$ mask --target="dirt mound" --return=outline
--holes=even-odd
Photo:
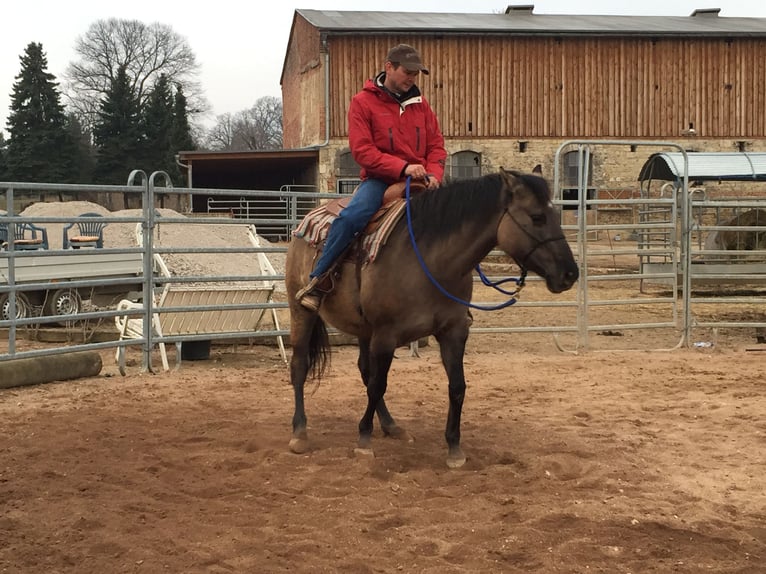
[[[197,248],[252,247],[247,235],[247,224],[194,224],[192,218],[171,209],[157,208],[158,217],[154,240],[154,246],[165,248]],[[260,275],[260,269],[257,259],[252,252],[237,253],[168,253],[162,255],[172,274],[178,276],[233,276]],[[30,205],[20,215],[27,217],[76,217],[84,213],[98,213],[107,218],[142,218],[141,209],[129,209],[112,212],[97,204],[85,201],[72,201],[60,203],[43,202]],[[104,247],[124,248],[137,246],[136,233],[136,223],[113,221],[104,230]],[[66,224],[47,223],[43,225],[48,231],[50,249],[61,249],[63,242],[63,230]],[[266,254],[279,275],[284,271],[284,254]],[[191,221],[182,223],[162,222],[162,218],[182,218]],[[259,237],[262,246],[272,245],[265,238]]]

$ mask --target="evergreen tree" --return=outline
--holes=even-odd
[[[172,171],[168,172],[174,181],[180,186],[185,186],[188,175],[185,170],[181,170],[175,160],[175,155],[182,151],[192,151],[196,149],[196,145],[192,136],[188,116],[187,101],[183,91],[182,87],[179,83],[176,87],[174,99],[173,124],[172,128],[170,149],[172,156]]]
[[[72,173],[74,144],[66,125],[66,120],[55,76],[47,72],[47,59],[40,43],[29,43],[21,60],[21,69],[11,95],[11,113],[7,122],[9,137],[5,158],[7,179],[14,181],[71,182],[76,179]]]
[[[169,160],[173,122],[173,98],[167,78],[163,73],[150,94],[142,114],[141,126],[144,139],[144,164],[149,172],[161,170],[166,171],[169,175],[173,165]]]
[[[81,122],[73,112],[66,116],[67,125],[70,135],[74,143],[74,162],[73,169],[75,176],[75,181],[83,183],[92,183],[95,164],[95,151],[91,141],[91,136],[89,132],[85,130]]]
[[[0,132],[0,181],[5,181],[9,178],[6,177],[6,164],[5,160],[6,148],[6,143],[2,132]]]
[[[98,183],[124,185],[130,172],[134,169],[140,168],[138,159],[142,157],[141,147],[142,141],[140,130],[139,104],[130,86],[125,67],[121,66],[104,100],[102,101],[93,135],[96,146],[96,166],[93,179]]]

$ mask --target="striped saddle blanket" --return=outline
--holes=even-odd
[[[363,263],[373,262],[388,238],[392,229],[404,212],[406,207],[406,202],[405,198],[399,198],[384,205],[372,218],[365,229],[357,240],[357,249],[361,250]],[[314,209],[307,214],[293,233],[294,236],[302,238],[320,250],[326,239],[330,225],[350,199],[350,196],[333,200]]]

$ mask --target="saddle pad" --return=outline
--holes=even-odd
[[[369,225],[357,241],[359,246],[364,254],[365,263],[374,261],[380,250],[386,242],[394,226],[406,208],[406,199],[399,199],[385,205],[375,214],[371,220],[374,224],[371,231]],[[327,205],[321,205],[308,213],[301,222],[293,233],[294,236],[302,238],[313,246],[320,248],[325,241],[331,224],[337,216],[332,206],[328,209]]]

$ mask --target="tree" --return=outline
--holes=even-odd
[[[190,125],[188,120],[187,101],[180,83],[176,88],[174,99],[173,121],[171,135],[172,167],[169,173],[172,179],[180,185],[185,185],[187,176],[187,172],[182,172],[175,160],[176,154],[181,151],[193,151],[197,147],[192,137]]]
[[[233,116],[229,112],[216,116],[216,122],[210,129],[206,131],[204,136],[205,146],[209,149],[219,151],[234,151],[234,125],[235,121]]]
[[[92,127],[98,116],[102,100],[113,84],[120,69],[124,70],[131,90],[140,105],[146,104],[150,93],[160,76],[164,75],[169,83],[183,85],[194,101],[194,108],[202,112],[208,107],[197,80],[199,69],[195,56],[185,39],[166,25],[158,23],[148,25],[136,20],[111,19],[99,20],[92,24],[84,36],[77,39],[74,49],[81,59],[70,64],[65,74],[67,100],[86,128]]]
[[[245,150],[259,150],[280,149],[282,145],[282,103],[280,98],[266,96],[258,99],[252,108],[243,112],[237,119],[235,123],[235,145]]]
[[[110,89],[102,102],[93,134],[97,152],[97,160],[94,178],[96,182],[107,184],[125,184],[130,171],[139,167],[138,161],[142,154],[142,140],[139,122],[139,105],[137,97],[133,92],[125,67],[120,66]]]
[[[68,128],[55,76],[47,72],[47,59],[40,43],[29,43],[21,58],[21,70],[14,84],[11,96],[10,116],[7,121],[9,136],[5,155],[6,177],[13,181],[72,182],[75,178],[72,172],[75,147]]]
[[[144,140],[143,151],[143,164],[149,172],[160,170],[167,172],[172,166],[169,161],[171,146],[171,137],[173,122],[173,108],[174,102],[166,76],[162,73],[150,94],[141,114],[141,129]]]
[[[7,179],[6,174],[6,164],[5,160],[6,148],[6,143],[2,132],[0,132],[0,181],[4,181]]]
[[[92,183],[95,164],[95,150],[93,146],[91,134],[84,128],[75,114],[69,113],[66,118],[67,128],[74,143],[73,171],[74,177],[74,181],[84,183]]]
[[[280,98],[266,96],[258,99],[250,109],[239,112],[233,116],[226,114],[217,117],[216,124],[207,132],[206,139],[207,145],[212,149],[224,151],[240,151],[282,149],[282,103]]]

